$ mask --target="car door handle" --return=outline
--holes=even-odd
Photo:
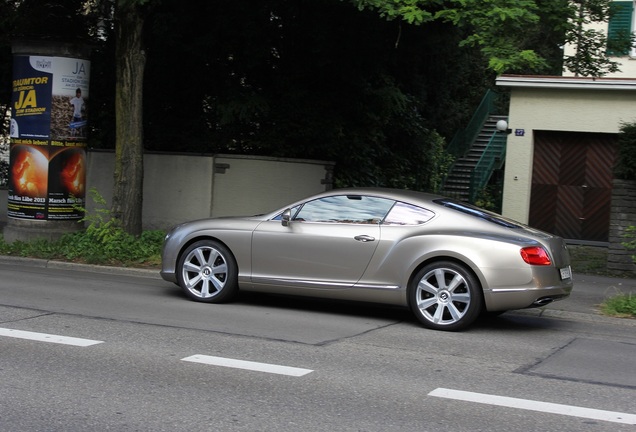
[[[355,240],[363,242],[370,242],[375,240],[375,238],[371,236],[367,235],[359,235],[354,237]]]

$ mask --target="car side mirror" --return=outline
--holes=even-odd
[[[283,213],[281,217],[282,226],[289,226],[289,225],[291,221],[291,209],[286,209]]]

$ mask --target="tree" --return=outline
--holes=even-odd
[[[627,123],[626,122],[621,124],[618,143],[619,145],[619,149],[617,161],[615,168],[615,177],[624,180],[636,181],[636,122]]]
[[[449,140],[459,125],[465,124],[486,89],[492,84],[494,74],[502,71],[524,73],[557,69],[558,44],[563,27],[555,31],[567,0],[485,0],[481,2],[460,0],[334,0],[319,2],[311,0],[269,0],[250,3],[244,0],[219,0],[199,3],[195,14],[176,0],[61,0],[56,4],[78,2],[115,24],[107,27],[105,40],[93,23],[88,30],[96,46],[92,60],[92,94],[90,147],[117,149],[112,212],[130,234],[141,231],[143,176],[143,150],[203,152],[208,153],[228,152],[335,160],[338,185],[386,185],[424,189],[434,187],[439,160],[443,161],[440,135]],[[41,4],[38,0],[13,0],[16,5]],[[29,13],[30,23],[42,11],[35,6]],[[51,22],[41,13],[42,23]]]
[[[0,2],[0,28],[10,30],[6,33],[0,33],[0,82],[5,83],[11,82],[12,71],[11,50],[11,40],[10,36],[15,26],[15,21],[17,17],[18,2],[16,0]],[[8,152],[9,146],[9,134],[11,110],[11,86],[7,85],[0,86],[0,152],[4,153]],[[8,178],[8,162],[5,160],[0,160],[0,185],[6,185]]]
[[[505,72],[518,74],[561,75],[563,68],[563,46],[568,25],[568,19],[570,15],[570,0],[535,0],[538,8],[537,13],[539,21],[518,34],[522,36],[521,45],[521,50],[530,49],[547,61],[545,67],[523,67],[512,69]]]
[[[91,119],[91,134],[89,138],[92,147],[101,148],[111,148],[111,142],[115,149],[115,161],[113,193],[111,208],[111,215],[126,233],[137,236],[142,232],[144,131],[143,122],[143,106],[146,57],[144,49],[144,25],[146,17],[151,10],[152,0],[84,0],[84,15],[91,18],[93,23],[87,32],[93,39],[95,47],[93,81],[101,81],[94,88],[94,104],[100,104],[93,109],[94,115]],[[111,96],[114,92],[114,101]]]
[[[145,64],[146,60],[142,45],[145,6],[150,0],[117,0],[115,11],[116,56],[115,110],[116,126],[116,143],[113,200],[111,209],[113,217],[121,222],[122,227],[127,233],[137,236],[142,233],[143,173],[143,88]]]
[[[570,4],[570,14],[568,22],[565,42],[574,46],[575,50],[573,55],[566,56],[564,60],[564,66],[576,76],[584,76],[601,77],[609,73],[620,72],[619,63],[611,59],[610,55],[614,52],[621,52],[629,50],[633,42],[633,36],[628,32],[610,39],[605,31],[599,29],[598,24],[608,23],[612,15],[612,0],[572,0]]]
[[[145,96],[146,145],[148,150],[254,154],[292,158],[306,158],[335,161],[334,183],[339,186],[382,185],[426,190],[435,189],[443,139],[439,136],[452,137],[458,125],[466,122],[485,91],[485,64],[479,51],[470,47],[458,49],[459,30],[451,24],[438,21],[424,27],[385,21],[372,11],[360,11],[341,1],[317,2],[310,0],[258,2],[249,8],[235,0],[219,0],[202,4],[198,14],[175,15],[176,0],[163,0],[146,21],[148,60],[146,88],[162,88],[162,92],[148,92]],[[161,52],[180,53],[176,55],[156,55]]]
[[[0,133],[8,136],[7,122],[5,125],[6,116],[10,115],[11,87],[6,84],[11,82],[12,70],[12,43],[16,40],[22,39],[52,41],[68,41],[87,42],[86,31],[87,22],[80,12],[82,0],[59,0],[54,3],[50,2],[43,3],[37,0],[2,0],[0,6],[0,80],[3,84],[0,88]]]
[[[526,32],[539,22],[538,8],[535,0],[490,0],[478,1],[450,0],[443,3],[436,0],[349,0],[361,10],[369,8],[375,10],[383,17],[389,20],[400,19],[410,24],[420,25],[438,20],[451,23],[458,28],[465,30],[465,37],[459,42],[460,46],[478,47],[487,59],[489,67],[497,73],[520,68],[537,68],[546,67],[546,61],[533,50],[523,48]]]

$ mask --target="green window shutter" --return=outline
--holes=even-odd
[[[608,28],[608,45],[607,50],[608,54],[617,56],[628,55],[630,51],[629,41],[629,37],[632,31],[632,21],[634,1],[615,1],[610,4],[610,18]]]

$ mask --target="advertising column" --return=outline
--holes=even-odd
[[[10,158],[8,190],[8,227],[17,225],[35,227],[36,222],[67,222],[67,224],[41,224],[36,229],[54,229],[82,219],[86,187],[86,150],[89,103],[90,61],[65,52],[56,55],[49,49],[42,49],[43,54],[38,54],[37,46],[29,46],[33,54],[14,49],[13,64],[12,99],[10,134]]]

